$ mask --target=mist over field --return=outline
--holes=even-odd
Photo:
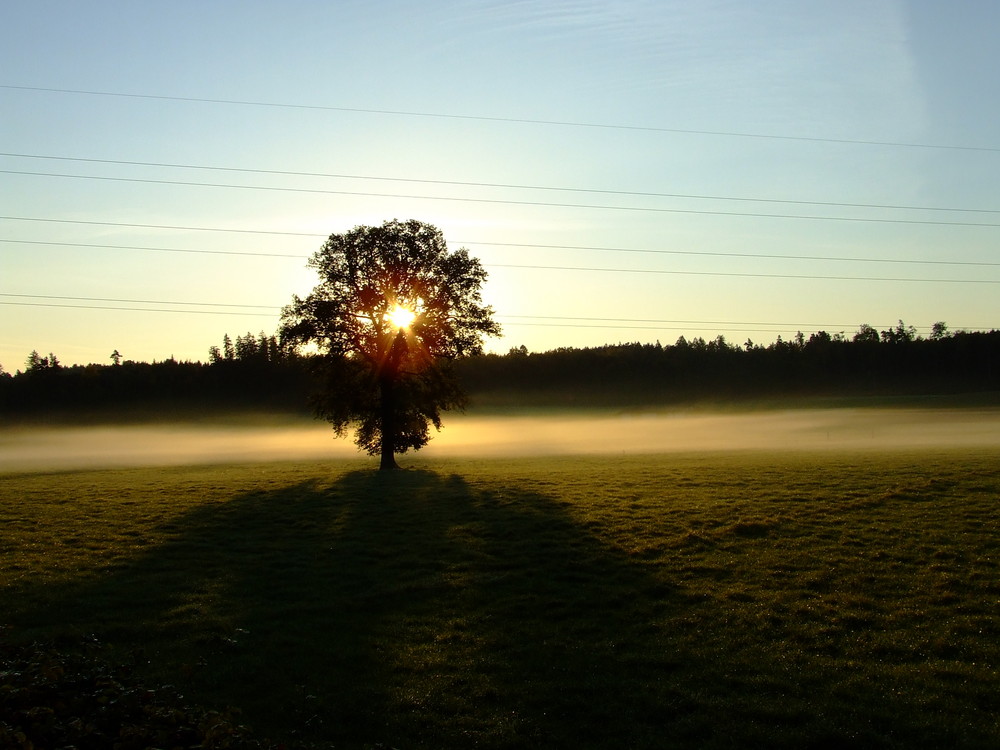
[[[448,415],[443,428],[422,451],[401,456],[403,464],[417,454],[422,458],[640,454],[674,452],[852,450],[873,452],[909,449],[1000,447],[1000,409],[873,409],[839,408],[735,413],[694,412],[514,414],[510,416]],[[217,423],[137,424],[84,427],[7,427],[0,436],[0,471],[6,472],[284,460],[351,459],[363,456],[349,438],[336,439],[327,423],[308,420],[248,418]]]

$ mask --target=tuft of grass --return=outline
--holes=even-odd
[[[14,642],[70,642],[92,633],[149,684],[172,684],[188,698],[221,711],[233,706],[261,734],[289,743],[420,748],[855,746],[895,748],[996,747],[1000,742],[1000,536],[1000,454],[923,451],[915,453],[791,455],[729,454],[488,460],[412,461],[410,469],[385,476],[345,461],[0,476],[0,619]]]

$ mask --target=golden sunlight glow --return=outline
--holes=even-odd
[[[407,308],[397,304],[392,310],[385,315],[385,319],[392,324],[395,328],[402,329],[408,328],[412,323],[416,316],[415,312]]]

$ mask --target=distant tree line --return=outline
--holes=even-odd
[[[488,354],[456,361],[459,378],[475,405],[590,405],[667,404],[695,400],[728,400],[814,396],[902,396],[1000,392],[1000,332],[950,332],[942,322],[935,325],[929,338],[918,336],[914,328],[901,323],[882,332],[863,324],[853,336],[822,331],[760,346],[750,341],[738,346],[719,336],[712,340],[679,338],[673,345],[626,343],[589,348],[562,348],[535,354],[520,346],[504,354]],[[134,409],[163,415],[190,410],[253,410],[309,413],[311,394],[317,390],[314,357],[290,354],[275,337],[263,334],[223,338],[222,346],[209,348],[208,362],[165,361],[148,363],[126,360],[115,350],[108,364],[62,366],[55,355],[29,354],[24,370],[11,374],[0,371],[0,412],[8,417],[96,411],[108,416]]]
[[[672,345],[629,343],[582,349],[562,348],[540,354],[529,353],[523,348],[459,363],[469,392],[498,403],[514,401],[570,405],[583,404],[675,403],[684,401],[821,396],[861,396],[934,395],[1000,391],[1000,331],[949,333],[944,323],[936,324],[929,339],[918,336],[915,329],[900,322],[897,326],[881,332],[865,324],[852,337],[820,331],[807,337],[800,332],[793,340],[779,340],[766,346],[747,341],[743,346],[730,343],[721,335],[712,340],[680,338]]]
[[[309,361],[299,357],[286,357],[274,336],[248,334],[232,339],[226,334],[222,348],[211,346],[207,363],[170,359],[149,363],[124,359],[116,349],[110,356],[111,364],[61,365],[55,355],[44,357],[33,351],[27,358],[24,370],[12,375],[0,373],[0,413],[10,416],[98,412],[103,416],[157,415],[167,417],[174,413],[213,410],[307,411],[306,396],[311,387]]]

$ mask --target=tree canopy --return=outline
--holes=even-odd
[[[381,455],[381,468],[395,468],[394,454],[422,447],[429,439],[429,425],[441,427],[441,411],[464,407],[465,399],[448,364],[457,358],[482,353],[483,337],[501,333],[491,308],[482,303],[481,287],[487,277],[484,268],[465,248],[450,252],[439,229],[417,220],[392,220],[378,226],[359,226],[342,234],[332,234],[308,264],[319,273],[320,282],[306,298],[295,297],[282,311],[281,340],[294,349],[313,344],[325,355],[325,385],[317,400],[317,413],[329,421],[340,436],[352,426],[357,426],[356,443],[373,455]]]

